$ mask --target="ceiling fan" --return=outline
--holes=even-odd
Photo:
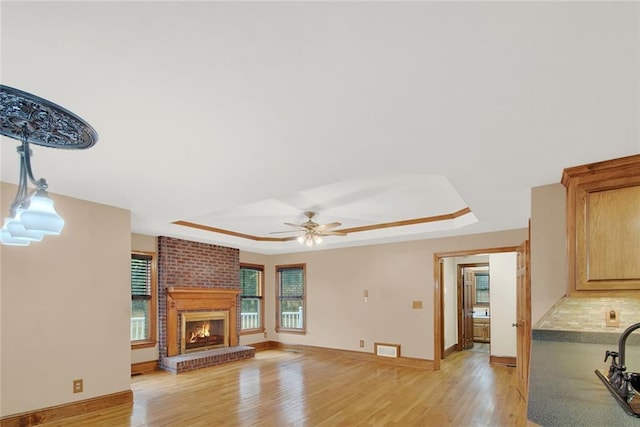
[[[317,213],[312,211],[307,211],[303,214],[309,219],[301,224],[285,223],[284,224],[295,228],[295,230],[286,231],[272,232],[271,234],[299,232],[304,232],[297,239],[299,243],[311,246],[322,242],[322,236],[329,236],[333,235],[340,236],[346,236],[348,233],[337,230],[331,230],[342,225],[340,222],[334,222],[326,224],[319,224],[313,221],[313,219]]]

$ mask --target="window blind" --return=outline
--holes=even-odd
[[[151,257],[147,257],[138,255],[132,255],[131,260],[131,291],[132,297],[151,297]]]

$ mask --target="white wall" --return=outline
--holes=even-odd
[[[0,417],[130,390],[130,260],[131,237],[129,211],[49,193],[55,201],[55,208],[66,221],[61,236],[46,236],[42,242],[34,243],[27,247],[1,246],[1,340],[0,392],[1,396]],[[16,186],[2,183],[1,211],[6,215],[16,190]],[[76,379],[84,379],[84,393],[72,394],[72,382]]]
[[[516,328],[511,325],[516,322],[516,310],[517,256],[515,252],[489,254],[490,270],[491,334],[491,355],[506,357],[516,357]]]
[[[444,283],[442,284],[444,304],[443,305],[444,331],[444,348],[447,349],[458,343],[458,327],[457,304],[458,295],[457,288],[456,265],[455,257],[448,257],[443,259],[443,275]]]

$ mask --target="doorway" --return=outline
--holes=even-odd
[[[488,352],[490,346],[481,344],[490,344],[490,274],[488,262],[456,263],[457,299],[458,326],[457,331],[457,351],[468,350],[475,347]],[[447,335],[446,333],[444,343],[445,348],[444,357],[447,352]],[[486,258],[486,256],[477,255],[471,258]]]
[[[471,322],[471,327],[465,335],[472,338],[464,341],[458,339],[456,349],[465,345],[469,346],[473,336],[473,308],[468,309],[465,314],[463,304],[452,301],[452,292],[445,292],[445,260],[448,258],[461,258],[477,256],[485,256],[489,257],[493,254],[501,254],[514,257],[513,268],[513,278],[514,284],[516,279],[515,258],[515,253],[518,247],[510,247],[490,248],[471,250],[466,250],[438,253],[434,253],[434,277],[435,281],[434,294],[434,369],[438,370],[440,367],[440,361],[445,357],[445,325],[448,320],[451,325],[451,310],[444,311],[444,307],[460,307],[457,313],[453,315],[453,322],[458,323],[457,328],[459,330],[464,327],[464,321],[458,322],[457,319],[463,319],[466,313],[466,322]],[[479,263],[488,263],[487,257],[481,261],[471,261],[465,262],[470,264]],[[514,318],[509,321],[509,327],[511,327],[511,323],[515,318],[515,299],[513,304]],[[468,292],[471,297],[472,287],[469,287]],[[449,327],[446,333],[451,334],[451,330]],[[445,304],[445,293],[447,300],[447,304]],[[514,255],[506,254],[508,253],[514,253]]]

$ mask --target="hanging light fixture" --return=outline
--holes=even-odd
[[[306,244],[307,246],[311,246],[316,245],[322,243],[322,238],[320,234],[316,231],[314,230],[306,230],[304,235],[298,236],[297,241],[301,244]]]
[[[73,149],[84,149],[92,147],[97,141],[98,135],[92,127],[79,117],[56,104],[28,93],[0,84],[0,134],[21,141],[21,145],[16,148],[20,158],[20,164],[17,194],[10,208],[9,216],[5,218],[3,226],[0,230],[0,242],[5,245],[27,246],[33,241],[41,241],[45,235],[59,235],[64,227],[64,220],[54,209],[53,200],[49,198],[47,191],[48,185],[44,178],[35,179],[32,171],[30,143],[54,148]],[[36,187],[29,192],[28,186],[29,182]]]

